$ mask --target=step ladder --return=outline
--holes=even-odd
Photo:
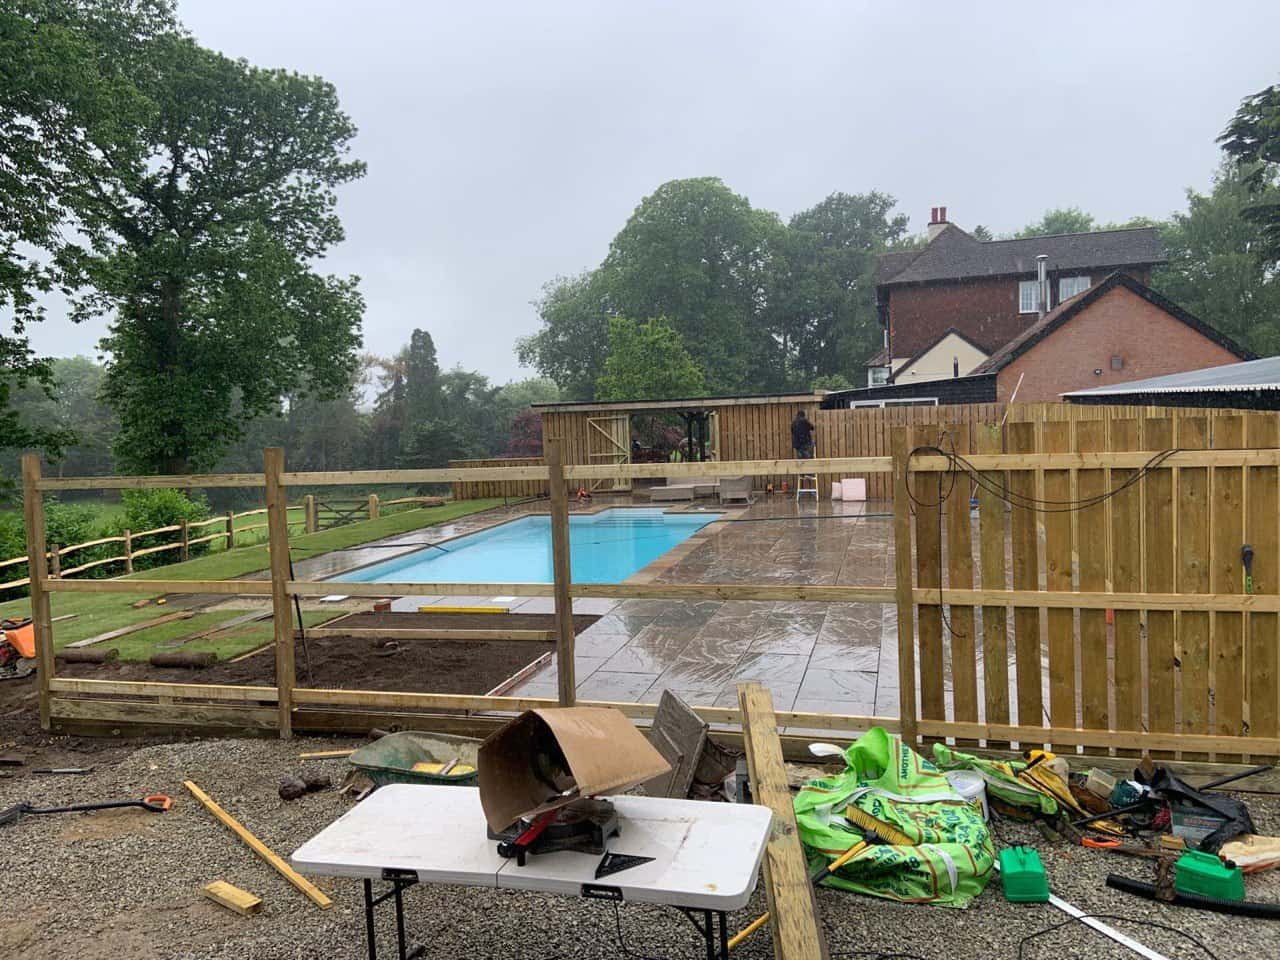
[[[819,498],[818,483],[818,474],[802,474],[798,476],[795,494],[797,503],[804,494],[812,495],[816,502]]]

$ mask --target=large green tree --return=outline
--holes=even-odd
[[[537,332],[517,341],[517,356],[522,365],[533,367],[556,383],[566,398],[587,401],[593,399],[596,381],[602,372],[607,349],[607,336],[610,307],[602,275],[597,271],[589,271],[575,277],[559,277],[545,285],[539,298],[533,304],[538,314],[541,326]]]
[[[787,377],[782,344],[770,328],[769,297],[785,229],[776,214],[753,208],[747,199],[731,191],[716,177],[670,181],[645,198],[613,241],[601,269],[611,315],[636,318],[665,317],[680,334],[692,358],[705,375],[707,389],[713,393],[759,392],[783,386]]]
[[[1243,166],[1245,181],[1253,193],[1252,201],[1243,209],[1244,215],[1259,227],[1258,243],[1255,248],[1256,255],[1272,268],[1280,264],[1280,196],[1275,189],[1280,165],[1280,85],[1273,85],[1244,100],[1236,114],[1219,140],[1228,156]]]
[[[838,375],[848,377],[883,345],[875,304],[876,273],[879,254],[904,242],[909,218],[893,214],[895,199],[883,193],[856,194],[834,193],[819,204],[792,217],[786,237],[786,255],[777,268],[771,312],[775,318],[774,328],[790,365],[793,384],[807,384],[818,378]]]
[[[1187,211],[1176,213],[1161,234],[1169,263],[1154,274],[1153,283],[1161,292],[1203,320],[1262,355],[1280,353],[1280,277],[1257,252],[1265,246],[1265,226],[1248,215],[1260,198],[1280,198],[1274,171],[1253,185],[1250,176],[1231,160],[1220,166],[1209,194],[1187,190]]]
[[[622,316],[609,321],[609,354],[597,386],[597,398],[604,401],[637,399],[648,400],[680,399],[702,396],[706,388],[704,376],[684,343],[682,336],[667,318],[655,318],[639,324]]]
[[[259,68],[202,48],[191,37],[172,31],[135,39],[117,64],[131,96],[109,114],[85,116],[83,140],[100,163],[73,164],[65,173],[61,196],[89,243],[68,260],[92,289],[77,301],[77,317],[101,312],[114,318],[102,347],[110,354],[105,395],[122,419],[115,452],[126,470],[181,473],[211,466],[239,434],[246,419],[275,408],[281,397],[309,388],[328,397],[345,392],[355,369],[363,304],[354,280],[319,275],[313,262],[344,235],[334,210],[336,187],[363,174],[363,165],[346,156],[356,128],[340,109],[334,87],[317,78]]]
[[[1014,235],[1017,238],[1022,238],[1049,235],[1090,232],[1099,228],[1093,216],[1077,207],[1049,208],[1039,220],[1028,225]]]

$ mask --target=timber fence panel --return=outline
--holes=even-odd
[[[1245,665],[1247,707],[1245,712],[1246,732],[1255,737],[1280,737],[1280,618],[1276,614],[1251,612],[1246,619]],[[1253,548],[1252,571],[1252,590],[1255,594],[1276,595],[1280,590],[1280,467],[1249,467],[1246,476],[1246,540]],[[1275,413],[1250,413],[1246,417],[1246,441],[1250,447],[1275,447],[1280,445],[1280,424]]]
[[[952,714],[957,721],[977,721],[978,715],[977,654],[975,612],[971,606],[953,606],[948,609],[947,631],[949,642],[952,688]],[[970,506],[971,482],[968,476],[962,473],[952,475],[947,482],[949,490],[945,505],[946,519],[947,584],[951,588],[971,588],[974,582],[973,567],[972,519]],[[961,456],[970,453],[969,423],[946,424],[948,436],[947,447]]]
[[[1184,466],[1177,469],[1177,493],[1175,519],[1176,567],[1176,589],[1178,593],[1203,594],[1210,590],[1210,518],[1209,467]],[[1180,692],[1180,732],[1207,735],[1210,731],[1210,683],[1211,673],[1209,655],[1210,613],[1198,611],[1180,611],[1176,618],[1177,661]],[[1207,416],[1179,417],[1176,426],[1175,444],[1182,449],[1207,449],[1209,445],[1209,426]]]
[[[1018,607],[1014,609],[1015,663],[1017,698],[1017,724],[1025,726],[1040,725],[1043,719],[1041,627],[1041,614],[1038,608]],[[1040,589],[1037,514],[1027,507],[1014,505],[1011,512],[1011,568],[1013,590],[1034,592]],[[1005,446],[1010,454],[1031,453],[1036,447],[1035,423],[1030,421],[1008,423],[1006,431]],[[1018,469],[1009,471],[1008,489],[1024,503],[1035,500],[1037,491],[1036,471],[1032,469]]]
[[[1107,591],[1110,549],[1108,516],[1112,508],[1108,497],[1108,471],[1104,468],[1077,471],[1075,498],[1080,505],[1073,515],[1075,522],[1074,552],[1077,558],[1079,590],[1083,592]],[[1081,726],[1087,729],[1107,730],[1109,725],[1110,659],[1108,652],[1108,625],[1105,610],[1080,609],[1079,622]],[[1100,417],[1075,423],[1075,448],[1082,452],[1104,452],[1107,447],[1107,418]]]
[[[1143,664],[1144,657],[1141,612],[1136,610],[1114,610],[1114,700],[1112,716],[1117,730],[1145,730]],[[1139,592],[1142,588],[1142,485],[1136,482],[1114,495],[1111,501],[1111,589],[1117,592]],[[1139,449],[1139,423],[1136,419],[1111,419],[1108,423],[1110,450]],[[1111,469],[1110,489],[1118,489],[1133,479],[1138,472],[1133,469]],[[1135,755],[1135,750],[1120,750],[1121,755]]]
[[[1074,589],[1073,570],[1075,549],[1072,540],[1073,515],[1067,504],[1072,500],[1071,470],[1044,470],[1042,483],[1043,494],[1049,508],[1041,515],[1044,532],[1046,585],[1049,591],[1070,591]],[[1054,609],[1046,612],[1048,645],[1049,715],[1053,726],[1072,727],[1077,725],[1076,702],[1076,670],[1075,613],[1070,609]],[[1041,446],[1046,453],[1067,453],[1071,447],[1071,423],[1067,421],[1042,422]],[[1019,652],[1019,671],[1024,666]]]
[[[921,591],[940,591],[942,587],[943,548],[942,543],[943,493],[948,476],[939,473],[930,475],[915,475],[911,486],[915,518],[916,584]],[[943,609],[939,600],[933,598],[932,602],[919,602],[917,611],[920,682],[920,714],[923,719],[946,720],[945,694],[947,666],[943,650]],[[912,447],[936,445],[937,429],[918,425],[911,428]]]
[[[1211,536],[1209,588],[1212,593],[1239,594],[1244,592],[1242,557],[1242,547],[1247,541],[1245,526],[1245,467],[1214,467],[1211,476]],[[1229,737],[1239,737],[1245,733],[1244,648],[1245,613],[1241,612],[1216,612],[1211,615],[1209,655],[1210,699],[1212,718],[1210,732]],[[1245,424],[1243,416],[1235,414],[1214,417],[1212,445],[1216,449],[1242,448],[1245,444]],[[1241,756],[1229,757],[1220,755],[1214,759],[1239,761]]]
[[[1000,606],[983,606],[981,610],[983,630],[982,653],[985,718],[988,723],[1008,724],[1010,695],[1009,656],[1009,621],[1007,608]],[[1006,515],[1005,502],[996,490],[1005,483],[1005,474],[987,471],[982,475],[986,482],[978,488],[981,586],[983,590],[1008,589],[1008,567],[1006,551]],[[974,451],[985,454],[1003,454],[1003,430],[992,424],[976,424],[974,431]]]

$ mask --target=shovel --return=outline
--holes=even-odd
[[[36,807],[24,802],[20,803],[0,812],[0,826],[14,822],[27,815],[55,814],[130,807],[138,807],[151,812],[159,813],[168,811],[172,805],[172,799],[164,795],[150,795],[138,800],[113,801],[54,807]]]

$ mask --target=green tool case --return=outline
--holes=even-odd
[[[1187,851],[1176,861],[1174,891],[1231,901],[1242,901],[1244,897],[1243,871],[1237,866],[1227,867],[1217,855],[1200,851]]]
[[[1045,872],[1037,851],[1033,848],[1018,846],[1000,851],[1000,873],[1005,897],[1009,902],[1022,903],[1042,903],[1048,901],[1049,891]]]

